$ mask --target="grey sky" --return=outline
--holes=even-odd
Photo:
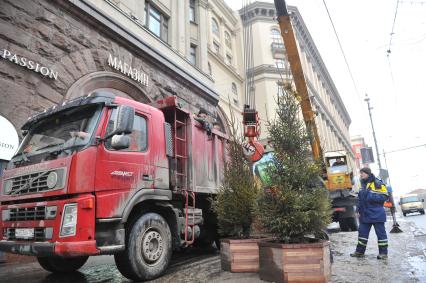
[[[363,100],[366,92],[369,96],[373,107],[373,117],[380,151],[391,151],[417,145],[426,144],[425,108],[426,100],[426,79],[424,69],[426,62],[426,3],[422,0],[400,0],[398,10],[389,58],[387,56],[397,0],[345,0],[325,0],[337,31],[356,83],[355,89],[341,53],[323,2],[322,0],[289,0],[286,4],[297,6],[329,71],[351,117],[352,123],[350,129],[351,135],[363,135],[368,144],[374,147],[371,129],[366,104]],[[391,182],[396,194],[402,194],[418,188],[426,188],[426,145],[415,149],[387,154],[387,164],[389,168]],[[243,0],[224,0],[232,9],[239,9],[242,5]],[[373,165],[373,172],[377,172],[377,166]],[[381,156],[382,166],[386,163]]]

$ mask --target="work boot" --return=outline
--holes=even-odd
[[[388,255],[386,254],[379,254],[377,257],[377,259],[381,260],[385,260],[388,259]]]
[[[363,258],[364,256],[364,254],[363,253],[355,252],[353,253],[351,253],[350,256],[352,257]]]

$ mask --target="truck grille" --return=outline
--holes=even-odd
[[[30,240],[39,241],[45,241],[46,239],[45,233],[46,229],[43,227],[37,227],[39,228],[34,228],[34,238]],[[23,239],[17,239],[15,236],[15,228],[8,228],[7,231],[6,236],[7,240],[25,240]],[[27,240],[29,239],[24,239]]]
[[[9,182],[8,184],[9,189],[5,190],[5,194],[12,195],[18,195],[48,191],[60,189],[64,188],[66,179],[65,172],[66,174],[66,167],[57,169],[33,173],[19,176],[7,180],[4,182]],[[55,183],[50,182],[50,187],[48,187],[48,177],[51,172],[55,172],[56,178]]]
[[[47,183],[47,177],[49,172],[38,172],[32,174],[24,175],[14,178],[13,181],[11,190],[9,194],[11,195],[20,194],[32,193],[49,190]]]
[[[45,206],[36,206],[38,207],[18,208],[14,208],[10,209],[10,212],[9,221],[17,221],[38,220],[45,220],[46,218],[46,210]]]

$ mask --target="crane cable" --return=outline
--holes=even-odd
[[[255,109],[255,98],[254,75],[253,71],[254,61],[253,38],[252,25],[248,18],[248,11],[247,7],[251,4],[251,0],[243,0],[243,30],[244,52],[244,66],[246,78],[245,83],[245,104],[249,106],[250,109]]]

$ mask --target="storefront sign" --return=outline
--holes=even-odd
[[[18,149],[19,141],[18,135],[13,125],[5,118],[1,116],[0,117],[0,130],[1,128],[0,135],[0,160],[10,160]]]
[[[25,57],[19,56],[6,49],[2,49],[4,50],[0,50],[0,57],[23,67],[29,68],[28,69],[41,74],[45,77],[46,77],[57,80],[58,76],[58,72],[56,72],[49,68],[29,59]]]
[[[116,57],[114,57],[110,54],[109,53],[108,61],[108,65],[134,80],[145,86],[148,86],[148,79],[149,79],[148,75],[141,71],[135,68],[125,62],[123,62]]]

